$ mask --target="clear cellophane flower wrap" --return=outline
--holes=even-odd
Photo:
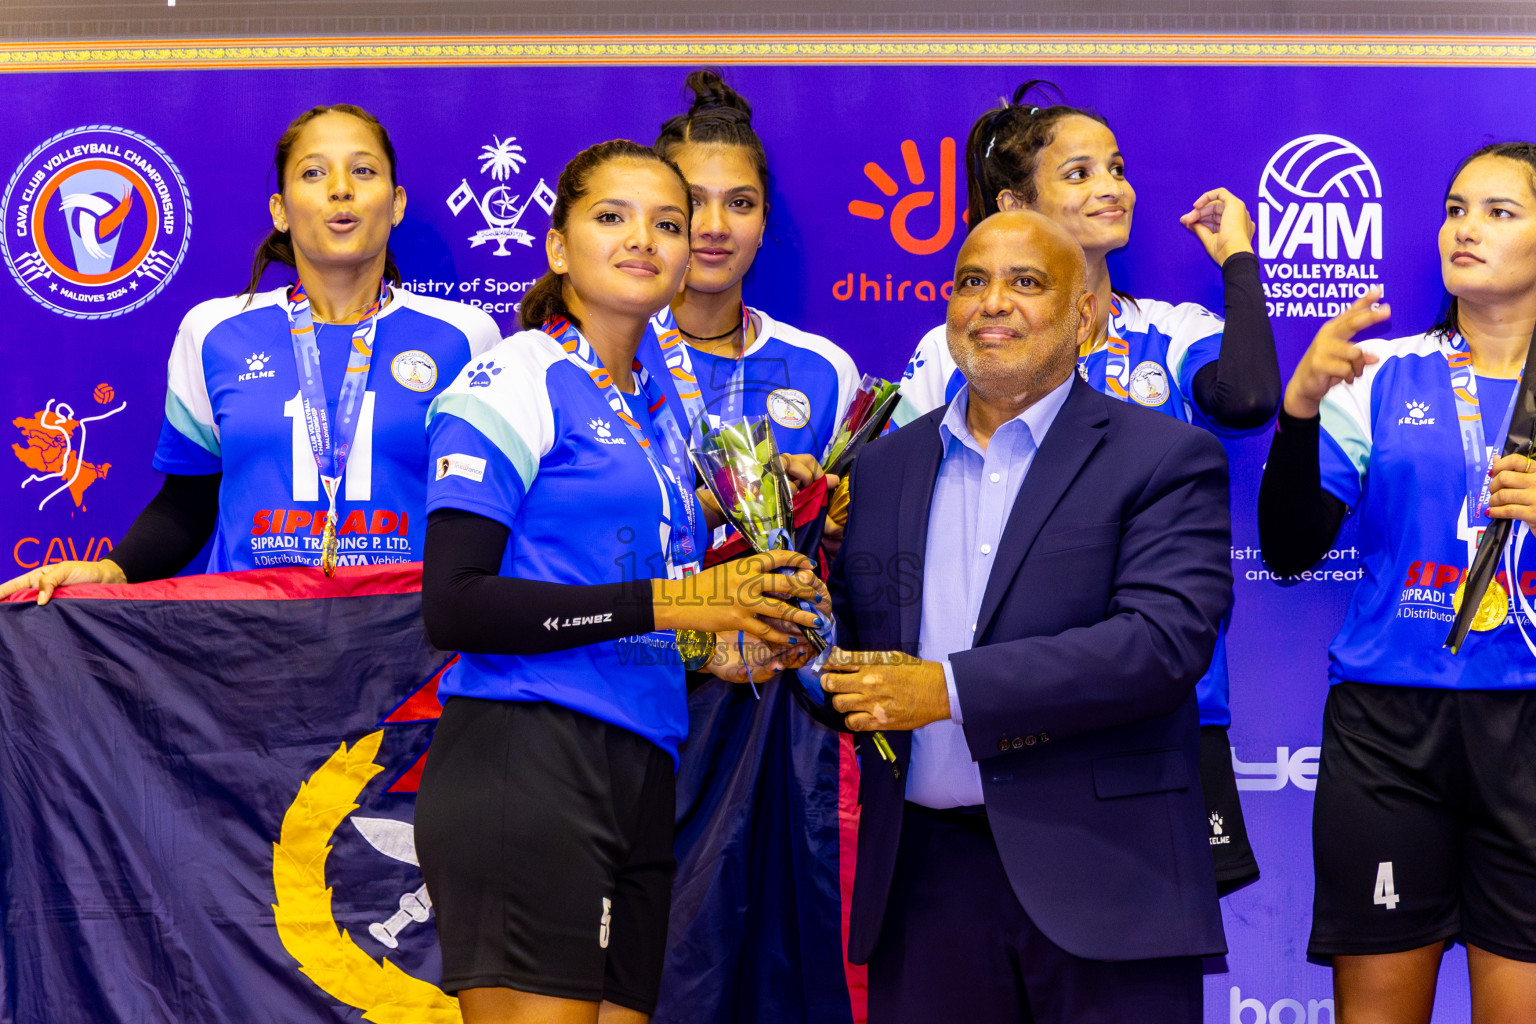
[[[843,476],[863,444],[881,432],[889,421],[899,399],[899,385],[865,374],[822,459],[822,467],[825,472]]]
[[[759,553],[792,548],[793,497],[767,417],[748,417],[743,420],[706,431],[690,455],[729,524]],[[819,630],[805,630],[808,641],[819,654],[829,646]],[[815,610],[808,602],[800,602],[803,608]]]
[[[793,547],[793,498],[768,419],[764,417],[750,417],[738,422],[709,430],[690,454],[729,523],[760,553]],[[808,682],[801,673],[791,673],[794,694],[803,708],[824,725],[846,731],[842,715],[834,709],[819,683]],[[806,637],[819,656],[804,671],[813,677],[830,647],[820,630],[806,630]],[[873,739],[883,758],[894,763],[894,756],[884,735],[876,732]],[[801,607],[814,610],[809,603],[801,601]]]

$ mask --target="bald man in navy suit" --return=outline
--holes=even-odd
[[[869,965],[870,1024],[953,1021],[969,1024],[1199,1024],[1202,1018],[1201,957],[1226,951],[1198,776],[1199,727],[1195,691],[1232,598],[1227,465],[1221,445],[1207,432],[1093,390],[1074,373],[1079,347],[1093,343],[1097,320],[1080,247],[1058,225],[1035,213],[999,212],[974,228],[960,251],[948,316],[948,343],[967,383],[951,404],[866,447],[853,469],[847,533],[832,577],[840,644],[823,670],[822,685],[859,737],[862,811],[849,943],[851,960]],[[887,765],[868,739],[883,729],[897,758]]]

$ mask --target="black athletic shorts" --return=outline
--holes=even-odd
[[[1237,788],[1227,727],[1208,724],[1201,727],[1200,776],[1208,813],[1206,820],[1208,840],[1214,857],[1218,894],[1224,896],[1256,881],[1259,876],[1259,869],[1250,843]]]
[[[1399,952],[1454,938],[1516,961],[1536,962],[1536,694],[1531,691],[1464,691],[1345,682],[1332,686],[1326,703],[1320,768],[1312,818],[1315,883],[1313,923],[1308,953],[1313,959]]]
[[[574,1000],[606,1001],[647,1014],[654,1010],[662,971],[673,872],[674,764],[661,748],[627,730],[551,703],[500,701],[455,697],[448,699],[431,744],[416,805],[416,847],[437,920],[446,991],[495,986]]]

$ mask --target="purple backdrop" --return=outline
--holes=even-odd
[[[0,329],[7,372],[0,381],[0,412],[14,422],[0,487],[11,489],[0,516],[0,556],[5,576],[44,561],[103,554],[159,485],[149,463],[163,411],[166,357],[180,316],[197,301],[240,291],[267,219],[271,146],[291,116],[316,103],[357,102],[375,112],[392,131],[410,204],[392,245],[409,286],[484,304],[510,330],[522,290],[541,272],[546,214],[534,197],[579,147],[618,135],[649,141],[662,119],[680,109],[681,69],[506,68],[502,69],[263,70],[7,75],[10,127],[0,139],[0,178],[18,176],[3,212],[12,275],[0,285]],[[1024,78],[1045,74],[1063,85],[1069,101],[1097,106],[1117,133],[1139,199],[1132,245],[1113,259],[1117,285],[1135,294],[1220,308],[1219,273],[1175,219],[1202,190],[1223,185],[1268,213],[1264,280],[1287,289],[1272,310],[1286,374],[1342,289],[1379,279],[1396,312],[1388,333],[1409,334],[1427,327],[1440,301],[1434,242],[1445,181],[1457,158],[1486,141],[1536,135],[1506,101],[1528,83],[1527,71],[1384,68],[817,67],[735,68],[728,78],[754,102],[774,174],[768,238],[746,290],[749,302],[842,344],[868,373],[897,376],[919,336],[939,321],[959,234],[964,181],[957,154],[973,117]],[[1340,621],[1356,563],[1348,529],[1323,579],[1276,584],[1259,562],[1253,507],[1268,434],[1232,442],[1237,602],[1231,638],[1233,741],[1263,880],[1227,900],[1228,973],[1208,976],[1208,1022],[1332,1024],[1328,971],[1304,961],[1311,892],[1309,821],[1325,681],[1325,645]],[[18,204],[32,176],[28,157],[52,137],[89,124],[125,129],[155,144],[184,178],[192,210],[189,245],[175,270],[133,275],[148,291],[160,273],[164,289],[134,310],[96,320],[65,317],[34,300],[18,282],[38,267]],[[1448,965],[1439,1003],[1452,1020],[1467,1016],[1464,969]],[[67,403],[78,426],[52,429],[35,421],[50,404]],[[1286,159],[1311,135],[1325,135],[1294,165]],[[69,238],[60,218],[48,225],[57,249]],[[486,146],[504,154],[499,178]],[[1312,155],[1332,154],[1309,173]]]

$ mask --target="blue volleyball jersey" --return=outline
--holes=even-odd
[[[742,416],[769,417],[779,450],[786,454],[806,454],[821,459],[862,380],[851,357],[833,342],[776,321],[761,310],[751,309],[760,325],[757,337],[741,358],[743,396]],[[738,362],[734,357],[705,354],[690,348],[689,355],[713,426],[719,426]]]
[[[567,359],[561,345],[542,331],[524,331],[510,337],[466,370],[433,404],[428,427],[433,473],[427,496],[427,511],[446,507],[466,510],[501,522],[512,531],[499,570],[503,576],[576,585],[590,585],[666,576],[667,528],[660,488],[648,459],[585,372]],[[536,655],[465,654],[444,674],[438,693],[501,700],[550,701],[632,731],[658,745],[675,759],[687,729],[685,681],[670,630]],[[642,356],[657,386],[676,410],[682,405],[662,360]],[[645,401],[625,395],[630,412],[654,440]],[[695,531],[696,551],[706,547],[702,516]]]
[[[1472,560],[1481,530],[1467,524],[1465,463],[1446,354],[1453,351],[1450,340],[1434,333],[1403,338],[1370,340],[1359,345],[1381,358],[1352,383],[1335,384],[1321,404],[1320,461],[1323,487],[1344,502],[1357,519],[1362,576],[1354,589],[1342,628],[1329,647],[1331,680],[1457,689],[1524,689],[1536,686],[1536,639],[1531,602],[1536,590],[1536,547],[1525,524],[1516,522],[1497,578],[1510,595],[1510,613],[1504,624],[1488,632],[1472,631],[1458,655],[1443,647],[1454,616],[1451,598]],[[1502,451],[1503,437],[1497,436],[1517,382],[1478,378],[1478,395],[1487,449]]]
[[[1128,300],[1113,298],[1106,345],[1079,362],[1090,384],[1098,391],[1157,410],[1179,420],[1210,428],[1213,424],[1194,406],[1192,381],[1200,369],[1218,358],[1224,320],[1196,303],[1173,304],[1149,299]],[[965,381],[948,349],[945,325],[941,324],[925,335],[908,363],[901,385],[901,397],[892,421],[899,427],[951,401]],[[1211,665],[1196,687],[1202,725],[1230,725],[1229,682],[1225,640],[1229,619],[1223,619]]]
[[[247,299],[243,295],[200,303],[184,317],[171,353],[164,422],[152,464],[162,473],[196,475],[223,473],[209,573],[289,565],[318,566],[327,502],[306,429],[288,318],[281,287]],[[431,401],[470,359],[495,346],[501,332],[488,314],[467,305],[393,289],[391,300],[378,314],[366,393],[337,504],[340,565],[360,565],[420,561],[425,530],[427,439],[424,422]],[[316,337],[332,424],[355,325],[316,325]]]

